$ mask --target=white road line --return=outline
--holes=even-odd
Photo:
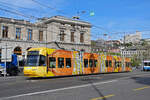
[[[103,84],[110,83],[118,81],[119,80],[112,80],[110,81],[100,82],[89,84],[82,85],[69,87],[56,89],[43,91],[31,93],[24,94],[18,95],[7,97],[0,98],[0,100],[12,99],[15,98],[27,96],[35,95],[39,94],[48,93],[60,91],[72,89],[81,88],[90,86],[95,85],[99,85]]]
[[[90,86],[95,85],[99,85],[109,83],[115,82],[121,79],[127,79],[133,77],[144,76],[149,74],[144,74],[140,75],[136,74],[134,75],[133,75],[126,77],[121,78],[117,78],[117,80],[106,81],[104,82],[100,82],[89,84],[82,85],[69,87],[56,89],[43,91],[31,93],[24,94],[13,96],[0,98],[0,100],[3,100],[16,98],[25,96],[29,96],[34,95],[46,93],[55,92],[65,90],[73,89],[77,88],[81,88]]]

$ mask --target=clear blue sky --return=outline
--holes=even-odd
[[[150,32],[150,0],[34,0],[39,2],[40,4],[36,3],[31,0],[0,0],[0,16],[3,17],[7,17],[20,19],[24,19],[28,20],[33,21],[33,19],[27,18],[17,15],[12,14],[8,12],[3,11],[4,9],[10,11],[16,12],[22,14],[30,16],[41,17],[49,17],[57,15],[61,15],[66,16],[71,18],[73,16],[77,15],[77,12],[81,13],[82,11],[86,11],[86,13],[82,14],[81,15],[81,19],[85,21],[87,21],[96,26],[98,26],[102,28],[97,28],[93,27],[91,32],[92,34],[92,39],[103,38],[103,34],[107,33],[108,35],[107,39],[117,39],[121,38],[124,34],[123,32],[126,32],[126,34],[134,33],[136,31],[142,31],[143,35],[143,38],[149,38]],[[89,15],[92,10],[95,14],[96,15],[92,16]]]

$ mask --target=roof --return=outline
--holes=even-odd
[[[53,16],[49,18],[44,17],[44,18],[39,19],[39,22],[36,23],[46,23],[47,24],[53,22],[58,22],[72,24],[81,25],[89,27],[93,26],[88,22],[83,21],[79,20],[71,19],[72,18],[67,18],[63,16]]]

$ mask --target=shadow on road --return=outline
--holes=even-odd
[[[87,77],[91,77],[90,76],[92,77],[94,75],[95,78],[96,76],[95,75],[100,75],[98,74],[92,74],[90,75],[71,75],[65,76],[61,76],[47,77],[30,77],[32,78],[28,77],[27,76],[26,80],[44,80],[51,79],[55,79],[59,78],[57,79],[66,78],[76,78],[85,77],[85,78],[81,78],[80,81],[82,81]],[[101,76],[104,76],[102,73]],[[96,81],[98,79],[97,77]],[[90,78],[87,79],[89,80]],[[93,77],[92,80],[94,79]],[[98,76],[98,77],[99,77],[100,76]]]
[[[93,82],[99,79],[94,78],[84,77],[79,80],[85,81],[90,84],[91,84],[91,87],[97,92],[100,97],[104,97],[100,100],[107,100],[104,96],[102,92],[101,93],[100,89],[97,88],[96,85],[92,84],[95,83]]]
[[[131,79],[135,80],[136,83],[147,85],[150,85],[150,77],[131,77]]]

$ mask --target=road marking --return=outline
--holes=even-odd
[[[149,74],[140,74],[142,75],[138,74],[134,74],[130,76],[125,77],[121,78],[117,78],[117,80],[106,81],[104,82],[100,82],[89,84],[82,85],[69,87],[57,89],[43,91],[30,93],[17,95],[13,96],[0,98],[0,100],[3,100],[15,98],[19,97],[28,96],[40,94],[54,92],[65,90],[73,89],[77,88],[81,88],[90,86],[95,85],[99,85],[108,83],[115,82],[121,79],[126,79],[134,76],[133,75],[135,75],[136,77],[140,76],[144,76]]]
[[[79,88],[88,87],[94,85],[100,85],[108,83],[116,82],[119,80],[112,80],[110,81],[100,82],[88,84],[76,86],[69,87],[56,89],[43,91],[30,93],[17,95],[13,96],[0,98],[0,100],[4,100],[9,99],[21,97],[34,95],[41,94],[54,92],[66,90]]]
[[[91,99],[92,100],[98,100],[108,98],[115,96],[114,94],[109,94],[111,95],[102,96],[104,97],[99,97]]]
[[[133,91],[144,90],[142,89],[150,88],[150,86],[144,86],[144,87],[133,89]]]

